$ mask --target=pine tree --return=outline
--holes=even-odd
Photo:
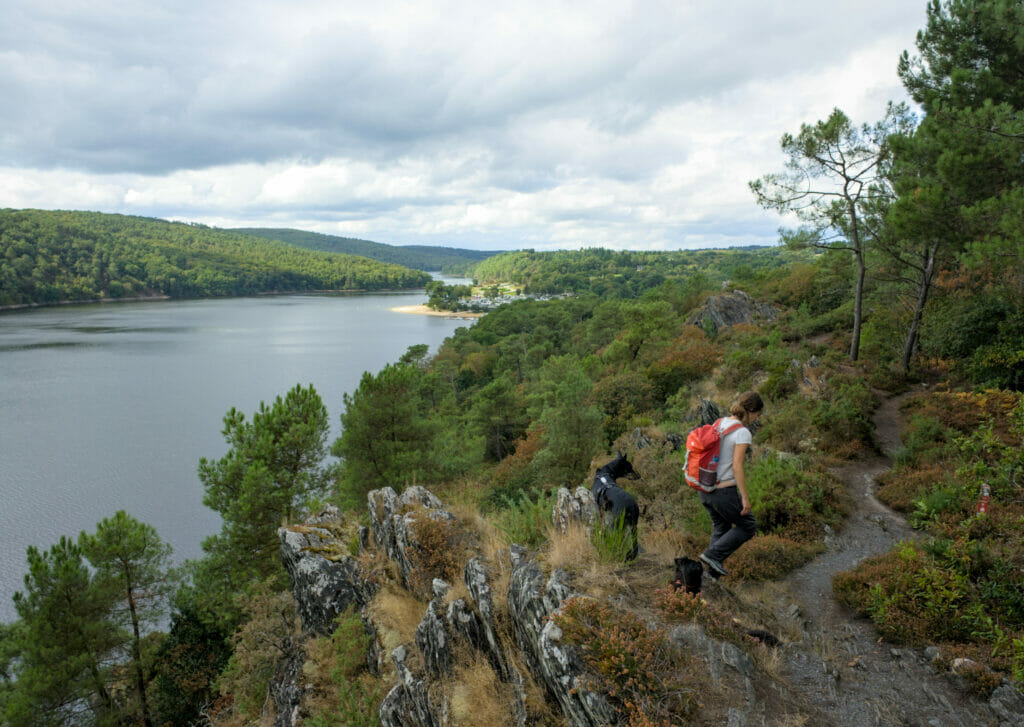
[[[365,502],[365,494],[371,490],[387,486],[400,490],[408,483],[429,478],[433,466],[431,447],[433,435],[426,413],[422,392],[425,383],[423,371],[412,362],[387,365],[376,376],[365,371],[356,392],[344,395],[345,411],[341,414],[342,433],[332,446],[331,453],[344,460],[341,490],[347,505],[358,506]]]
[[[200,459],[199,476],[205,488],[204,503],[221,514],[223,521],[222,533],[203,542],[203,549],[219,562],[209,570],[221,570],[230,584],[229,592],[243,586],[247,580],[264,578],[281,572],[276,531],[283,520],[290,520],[307,498],[323,495],[329,483],[329,471],[324,465],[328,424],[326,408],[314,388],[297,385],[283,397],[278,396],[270,407],[263,402],[249,423],[244,414],[233,408],[225,415],[223,434],[231,449],[219,460]]]
[[[14,594],[14,602],[20,621],[6,648],[18,654],[13,684],[9,687],[4,706],[4,722],[12,727],[47,725],[69,725],[89,721],[98,726],[119,723],[123,716],[113,697],[109,683],[111,667],[124,638],[111,616],[117,596],[108,583],[91,575],[80,548],[70,539],[62,537],[47,553],[30,546],[27,551],[29,571],[25,578],[25,591]]]
[[[124,511],[118,511],[114,516],[99,523],[95,534],[81,533],[78,546],[96,570],[94,579],[105,591],[117,597],[111,615],[120,629],[128,634],[129,668],[133,674],[139,714],[145,727],[151,727],[154,723],[146,688],[152,676],[147,670],[143,652],[143,638],[148,630],[158,625],[167,612],[168,599],[175,585],[175,578],[170,562],[171,547],[161,540],[154,528],[131,517]]]

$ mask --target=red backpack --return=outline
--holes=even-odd
[[[716,489],[718,483],[717,476],[717,468],[719,459],[721,438],[729,434],[743,426],[742,422],[737,422],[721,432],[719,428],[723,419],[718,419],[712,424],[700,426],[691,431],[686,440],[683,472],[687,484],[698,491],[710,492]]]

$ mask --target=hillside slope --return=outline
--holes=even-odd
[[[157,296],[180,297],[228,296],[272,292],[323,290],[371,290],[421,287],[430,277],[424,273],[362,257],[303,250],[287,244],[210,227],[147,218],[89,212],[0,209],[0,306]]]
[[[286,228],[236,228],[235,232],[281,241],[308,249],[364,256],[379,261],[397,264],[420,270],[435,271],[456,269],[462,272],[468,266],[496,255],[500,251],[485,251],[421,245],[397,246],[354,238],[350,238]]]

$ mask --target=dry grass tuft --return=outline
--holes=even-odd
[[[657,530],[645,531],[641,528],[640,537],[642,547],[649,556],[668,563],[674,563],[674,558],[687,553],[693,553],[692,545],[688,537],[676,528],[663,528]]]
[[[410,593],[394,583],[387,583],[377,594],[368,606],[369,615],[377,629],[383,652],[386,657],[398,646],[413,641],[416,628],[424,617],[426,605]],[[392,669],[390,658],[384,658],[385,670]],[[410,653],[419,653],[414,649]]]
[[[549,532],[548,548],[540,555],[540,561],[545,564],[552,570],[561,569],[573,575],[577,583],[586,584],[588,594],[597,598],[601,598],[620,593],[628,587],[622,576],[623,564],[602,562],[591,543],[588,529],[581,525],[573,525],[565,534],[557,532],[552,528]]]
[[[487,725],[491,727],[511,727],[514,723],[512,702],[511,697],[512,689],[500,682],[486,658],[479,654],[467,660],[461,660],[453,680],[445,689],[447,701],[450,706],[450,724],[454,727],[474,727],[478,725]]]
[[[552,569],[561,568],[570,572],[577,572],[588,568],[592,563],[596,562],[597,556],[590,542],[589,531],[587,527],[580,524],[572,524],[565,533],[558,532],[553,527],[549,532],[548,545],[542,556],[543,561]]]

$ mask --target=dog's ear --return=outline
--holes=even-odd
[[[690,558],[684,557],[677,557],[674,559],[674,563],[677,568],[682,567]]]

